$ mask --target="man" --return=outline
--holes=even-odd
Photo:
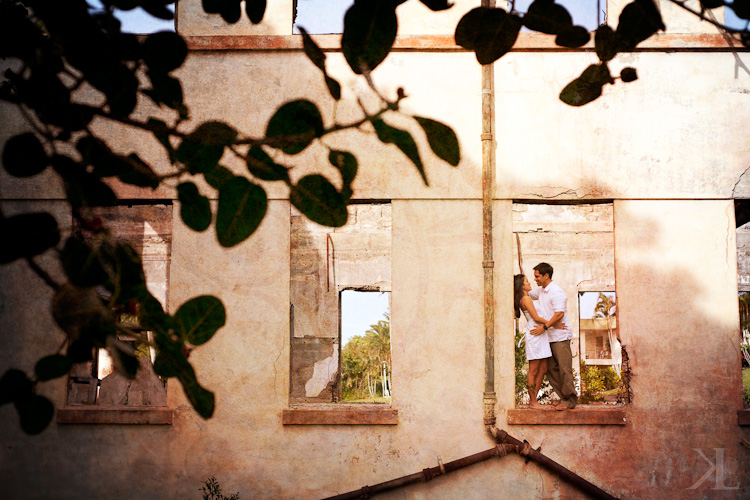
[[[536,336],[547,330],[552,354],[548,364],[547,376],[552,387],[561,399],[556,409],[565,410],[574,408],[578,400],[572,370],[572,354],[570,343],[572,336],[567,315],[567,296],[560,286],[552,281],[553,269],[550,264],[543,262],[534,267],[534,278],[539,287],[529,292],[531,299],[539,301],[538,314],[547,321],[530,332]],[[562,319],[558,327],[549,327]]]

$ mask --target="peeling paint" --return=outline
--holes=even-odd
[[[314,369],[313,376],[305,383],[306,397],[318,397],[326,388],[330,383],[334,382],[338,367],[338,349],[334,349],[334,355],[314,364]]]

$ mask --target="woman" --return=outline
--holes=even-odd
[[[533,301],[527,294],[532,289],[529,282],[523,274],[514,275],[514,305],[516,318],[520,317],[520,311],[522,310],[527,321],[525,332],[526,353],[529,364],[527,383],[530,400],[529,408],[544,409],[546,408],[537,401],[537,396],[547,369],[548,358],[552,356],[546,331],[539,335],[533,335],[529,332],[537,325],[546,321],[537,314]]]

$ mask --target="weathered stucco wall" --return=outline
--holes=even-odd
[[[625,499],[741,498],[750,496],[750,450],[739,444],[750,432],[736,424],[741,404],[733,189],[750,162],[747,151],[749,55],[718,52],[644,52],[622,55],[611,66],[637,66],[640,80],[607,88],[603,97],[585,108],[567,108],[556,99],[561,89],[595,59],[591,52],[513,52],[495,66],[497,166],[493,224],[496,325],[495,366],[498,426],[615,495]],[[370,135],[325,139],[331,147],[358,150],[361,171],[353,187],[359,200],[391,200],[393,223],[391,252],[393,404],[399,413],[396,426],[283,426],[280,413],[289,406],[290,348],[290,206],[285,189],[268,185],[271,200],[267,217],[251,240],[227,251],[216,244],[214,230],[196,234],[174,218],[169,296],[171,309],[200,294],[220,295],[228,311],[227,324],[212,341],[191,354],[201,383],[217,393],[215,417],[206,421],[194,414],[177,383],[168,385],[168,404],[175,414],[173,426],[53,425],[37,438],[21,434],[12,406],[0,406],[0,481],[8,498],[199,498],[200,480],[215,473],[225,492],[240,491],[242,499],[319,498],[405,475],[492,447],[483,424],[484,354],[480,114],[481,102],[480,68],[470,52],[394,51],[373,76],[376,83],[391,97],[403,85],[406,111],[444,121],[456,130],[462,145],[462,163],[455,169],[434,158],[414,122],[394,117],[392,123],[415,132],[431,185],[425,188],[415,168],[392,146],[382,146]],[[632,397],[625,426],[507,425],[507,410],[514,407],[512,276],[514,272],[513,202],[545,199],[613,201],[614,262],[620,335],[630,357]],[[194,51],[179,72],[194,120],[221,119],[250,135],[261,134],[274,109],[287,100],[305,98],[318,102],[326,122],[359,118],[356,95],[373,104],[362,85],[355,82],[340,53],[328,52],[328,70],[342,83],[344,98],[337,106],[328,98],[320,72],[298,51]],[[21,263],[0,267],[0,373],[13,366],[31,372],[37,357],[56,351],[62,339],[48,313],[50,294]],[[581,498],[578,492],[533,464],[511,455],[383,496],[387,498]],[[71,216],[57,185],[42,177],[27,185],[0,174],[3,213],[49,209],[69,229]],[[98,131],[111,137],[122,153],[134,151],[168,169],[159,147],[134,131],[96,124]],[[199,1],[179,2],[180,27],[185,35],[248,34],[242,24],[228,31],[198,17]],[[291,34],[290,1],[271,3],[267,24],[252,34]],[[322,147],[294,156],[295,176],[313,172],[333,173]],[[14,109],[1,107],[0,142],[23,127]],[[65,400],[65,380],[43,384],[42,392],[61,406]],[[441,33],[443,27],[425,22],[401,33]],[[691,489],[711,467],[704,456],[723,470]],[[245,167],[228,155],[222,163],[240,173]],[[456,15],[478,4],[457,1]],[[166,190],[144,196],[170,198],[175,194]],[[427,12],[417,1],[408,7]]]

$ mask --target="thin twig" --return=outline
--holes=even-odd
[[[26,257],[26,260],[30,268],[49,286],[54,290],[57,291],[61,288],[61,285],[51,278],[51,276],[34,261],[32,257]]]

